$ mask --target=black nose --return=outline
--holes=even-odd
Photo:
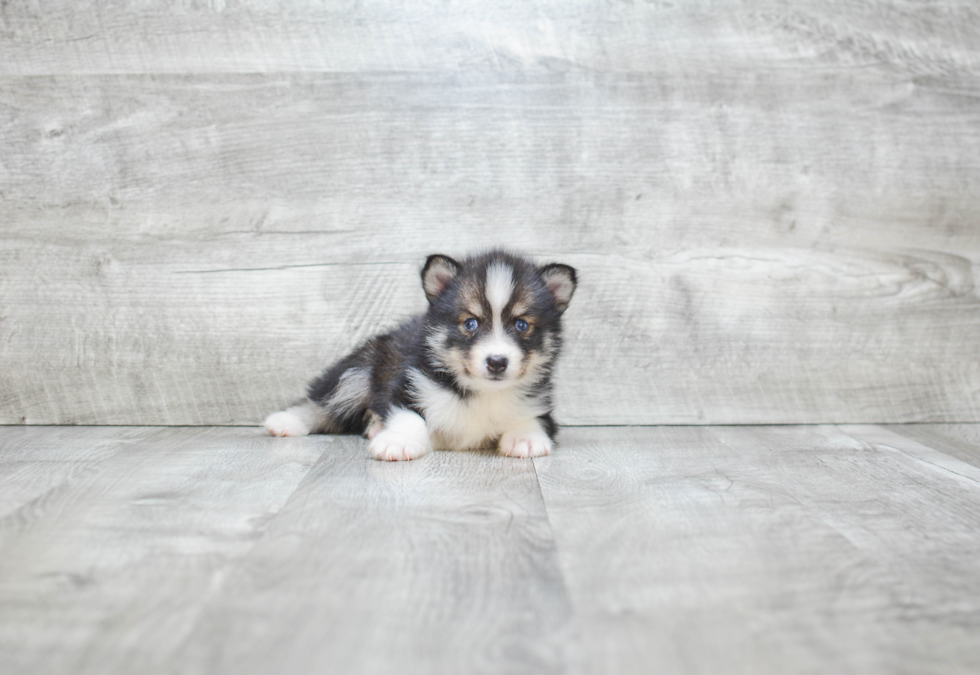
[[[503,356],[490,356],[486,358],[487,368],[492,374],[498,374],[502,373],[506,370],[508,363],[508,359]]]

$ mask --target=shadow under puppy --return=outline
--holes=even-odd
[[[390,332],[376,336],[326,370],[308,386],[308,399],[267,417],[263,425],[275,436],[297,436],[312,433],[364,433],[370,440],[370,453],[379,460],[415,460],[432,449],[462,449],[486,447],[495,442],[501,454],[514,457],[535,457],[550,453],[557,430],[553,419],[552,374],[561,346],[561,318],[576,288],[576,271],[568,265],[550,264],[538,267],[525,258],[495,249],[459,262],[445,255],[430,255],[421,271],[422,285],[430,305],[427,311]]]

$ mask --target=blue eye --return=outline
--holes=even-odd
[[[527,322],[522,319],[518,319],[515,323],[515,327],[518,332],[524,332],[528,330],[529,326]]]
[[[478,328],[479,324],[476,318],[467,318],[463,324],[464,328],[468,331],[474,331]]]

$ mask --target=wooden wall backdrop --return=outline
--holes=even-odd
[[[559,381],[559,420],[572,424],[980,421],[980,10],[975,0],[644,2],[586,0],[295,2],[268,0],[29,0],[0,4],[0,423],[252,424],[299,394],[310,374],[376,330],[424,307],[416,272],[425,255],[502,244],[580,268],[582,285],[567,316],[567,349]]]

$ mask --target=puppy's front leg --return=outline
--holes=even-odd
[[[553,442],[544,429],[538,419],[534,418],[524,422],[506,432],[501,438],[499,444],[499,451],[506,456],[519,458],[536,457],[550,454],[553,447]]]
[[[408,460],[415,459],[429,452],[432,448],[428,430],[424,419],[416,413],[402,408],[396,408],[390,412],[384,422],[384,427],[374,435],[369,446],[369,450],[375,459],[390,461]]]

